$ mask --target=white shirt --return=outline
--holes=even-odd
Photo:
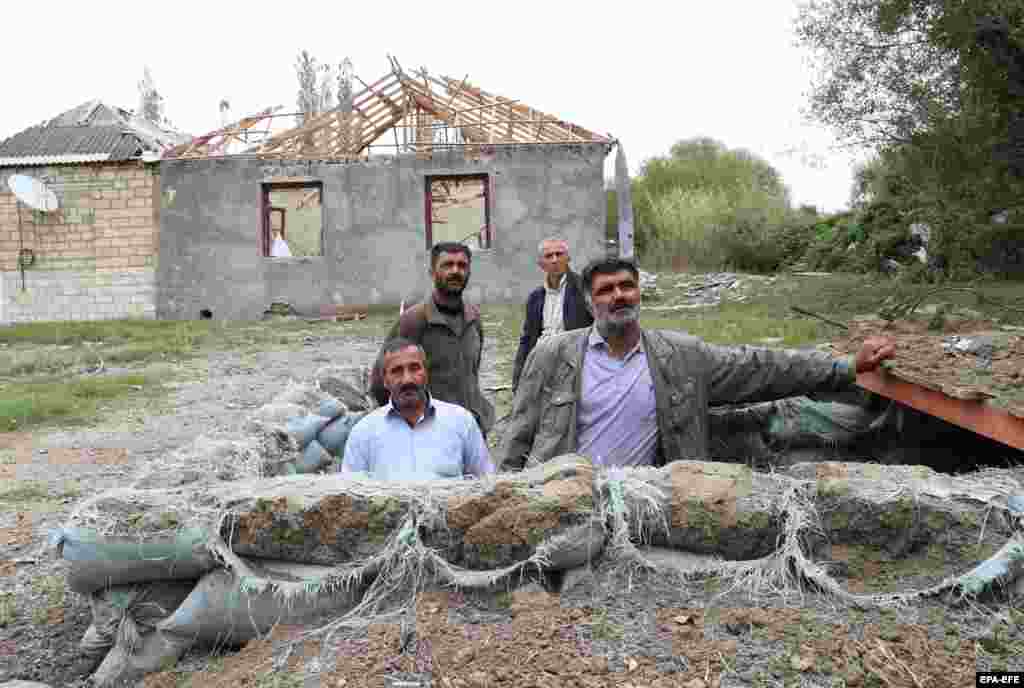
[[[271,257],[291,257],[292,255],[289,247],[286,241],[280,238],[278,238],[273,240],[271,251]]]
[[[541,339],[565,331],[563,313],[563,306],[567,275],[563,274],[558,287],[554,289],[550,288],[545,280],[544,284],[545,294],[543,320]]]

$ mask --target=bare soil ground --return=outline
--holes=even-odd
[[[260,353],[212,352],[207,358],[181,364],[173,373],[170,397],[158,406],[158,413],[129,407],[118,408],[96,427],[0,435],[0,450],[5,450],[4,475],[32,488],[22,499],[4,504],[0,526],[0,681],[16,678],[38,680],[57,686],[77,686],[73,670],[78,655],[77,644],[91,620],[85,599],[68,591],[59,601],[37,582],[51,579],[54,587],[62,577],[62,568],[45,542],[48,529],[59,526],[78,497],[122,485],[145,464],[205,433],[239,431],[249,411],[269,401],[292,380],[308,382],[320,366],[342,362],[359,365],[370,364],[379,344],[370,338],[326,334],[299,350]],[[64,612],[45,617],[36,610],[49,610],[51,601]]]
[[[544,581],[546,589],[495,596],[423,595],[417,614],[418,629],[410,643],[397,626],[379,626],[323,646],[310,642],[287,662],[293,673],[273,672],[276,643],[297,629],[279,629],[275,637],[212,659],[206,651],[191,653],[176,669],[147,677],[148,688],[338,686],[414,685],[471,688],[491,686],[606,686],[710,688],[788,686],[967,686],[977,665],[1024,669],[1024,615],[1002,605],[999,617],[978,607],[951,607],[939,599],[911,609],[863,612],[834,604],[819,596],[754,598],[720,589],[716,579],[696,580],[641,574],[626,579],[620,572],[600,568],[560,590],[558,580]],[[369,365],[379,343],[379,333],[339,325],[312,337],[298,349],[252,353],[214,351],[207,357],[164,368],[170,389],[167,399],[141,408],[117,405],[95,426],[0,435],[0,477],[17,480],[24,489],[0,502],[0,682],[13,679],[38,680],[55,687],[84,687],[77,644],[91,620],[86,599],[65,590],[62,566],[44,540],[49,529],[60,524],[78,498],[123,484],[144,465],[206,433],[238,430],[250,411],[267,402],[291,380],[308,381],[318,367],[330,364]],[[507,385],[519,322],[506,316],[504,337],[491,337],[485,350],[484,387]],[[894,565],[878,552],[850,553],[850,588],[870,589],[871,582]],[[508,392],[495,394],[500,417],[508,407]]]
[[[939,331],[930,330],[927,321],[895,321],[890,323],[872,319],[851,322],[849,335],[834,345],[840,353],[854,353],[862,340],[870,335],[886,335],[897,342],[897,354],[890,371],[904,378],[944,392],[953,397],[968,397],[980,393],[1019,417],[1024,417],[1024,335],[1003,329],[992,321],[976,319],[949,320]],[[981,366],[978,355],[942,346],[956,338],[987,337],[994,340],[994,350],[987,365]]]

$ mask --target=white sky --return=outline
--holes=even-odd
[[[197,135],[219,127],[219,101],[228,98],[234,118],[276,104],[295,111],[295,57],[304,48],[319,60],[337,63],[348,55],[361,79],[371,83],[389,70],[386,54],[394,55],[407,71],[424,66],[433,73],[469,80],[487,91],[508,97],[600,133],[611,133],[622,142],[633,173],[646,157],[665,153],[676,140],[707,135],[733,147],[744,147],[769,160],[781,173],[796,203],[811,203],[826,211],[846,206],[851,180],[850,156],[836,152],[830,133],[802,119],[811,72],[803,53],[793,45],[792,23],[798,0],[721,0],[671,3],[643,0],[607,4],[569,0],[499,2],[451,0],[442,3],[328,2],[227,3],[220,0],[163,2],[48,2],[6,2],[3,9],[5,69],[0,124],[0,140],[93,98],[129,109],[136,109],[144,65],[150,68],[156,88],[165,98],[166,114],[178,128]]]

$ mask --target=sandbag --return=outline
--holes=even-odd
[[[367,414],[363,413],[350,413],[345,416],[336,419],[321,430],[317,438],[320,444],[335,457],[343,457],[345,446],[349,435],[354,426]]]
[[[444,527],[424,534],[424,542],[451,563],[473,570],[504,568],[538,555],[548,562],[548,568],[559,570],[576,566],[596,558],[604,548],[605,534],[603,528],[593,521],[595,501],[592,466],[584,457],[573,457],[572,466],[561,463],[539,469],[552,474],[541,485],[531,486],[503,480],[478,496],[448,498]]]
[[[67,579],[70,589],[81,594],[90,594],[102,588],[114,585],[169,580],[193,580],[216,567],[216,563],[206,547],[207,533],[201,529],[182,529],[172,536],[145,540],[127,536],[100,536],[94,530],[82,528],[59,528],[50,533],[50,544],[56,547],[58,555],[70,563]]]
[[[287,429],[298,445],[301,452],[300,457],[294,461],[294,472],[301,474],[313,473],[327,468],[335,458],[343,457],[346,442],[351,430],[365,414],[361,413],[348,413],[344,404],[335,399],[326,399],[320,403],[317,414],[288,419]]]
[[[563,571],[593,563],[602,555],[607,539],[607,534],[603,524],[598,518],[592,518],[588,522],[569,528],[565,532],[549,538],[542,543],[540,549],[547,560],[546,568],[550,570]]]
[[[895,412],[895,406],[890,404],[884,412],[853,404],[831,401],[819,401],[804,397],[790,397],[770,403],[773,409],[767,424],[767,435],[772,446],[845,446],[868,434],[879,430],[887,424]]]
[[[296,570],[299,576],[288,576],[289,563],[279,562],[262,570],[274,577],[241,577],[226,569],[218,569],[205,575],[171,617],[157,624],[160,630],[210,643],[240,644],[266,633],[277,623],[300,624],[322,614],[343,612],[358,604],[362,588],[358,581],[342,586],[310,573],[318,569],[306,566]],[[319,573],[325,575],[332,569],[319,566]]]
[[[625,522],[630,532],[629,539],[636,543],[686,550],[697,553],[718,554],[727,559],[740,560],[762,557],[773,551],[781,533],[782,517],[781,503],[790,485],[788,481],[737,464],[693,461],[674,461],[659,469],[649,468],[616,471],[604,484],[603,489],[610,500],[612,488],[619,491]]]
[[[148,673],[160,670],[168,666],[173,666],[180,658],[195,642],[193,638],[179,636],[157,630],[141,634],[131,639],[119,636],[118,641],[91,677],[93,687],[98,688],[113,688],[117,686],[131,685]]]
[[[332,462],[333,458],[331,454],[316,440],[312,440],[305,448],[300,456],[295,462],[295,472],[300,474],[313,473],[328,466]]]
[[[1009,588],[1011,584],[1020,579],[1024,573],[1024,540],[1017,536],[1006,543],[996,554],[984,561],[965,575],[961,583],[961,590],[965,593],[975,597],[987,592],[995,592]]]
[[[296,441],[300,449],[304,449],[311,441],[315,440],[320,432],[332,419],[329,417],[313,414],[314,415],[290,418],[287,422],[286,429]]]
[[[84,655],[98,658],[106,654],[115,643],[120,628],[127,618],[141,628],[152,629],[156,623],[172,614],[195,586],[196,580],[184,581],[163,581],[146,584],[113,586],[98,591],[90,596],[89,601],[92,614],[92,622],[78,645]]]
[[[284,426],[290,418],[308,415],[308,411],[303,407],[294,403],[267,403],[255,410],[250,417],[244,428],[247,432],[257,429],[260,423],[279,426]]]
[[[343,403],[350,411],[368,411],[374,408],[375,404],[368,392],[368,369],[354,366],[326,366],[317,370],[314,376],[320,388]]]
[[[386,547],[389,536],[397,531],[409,515],[411,499],[401,500],[395,497],[346,494],[344,488],[350,481],[345,475],[309,477],[309,487],[323,495],[315,498],[305,498],[288,482],[280,482],[276,489],[266,491],[264,496],[239,500],[233,505],[232,512],[222,525],[221,535],[238,555],[264,559],[275,559],[318,565],[342,564],[377,555]],[[301,480],[302,475],[287,480]]]
[[[325,392],[312,385],[306,384],[302,384],[290,383],[288,387],[282,392],[275,396],[272,403],[277,404],[295,404],[306,409],[313,410],[327,395]]]
[[[325,417],[334,418],[348,413],[348,409],[345,404],[341,401],[332,397],[321,401],[317,410],[318,414]]]

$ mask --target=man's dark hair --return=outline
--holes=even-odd
[[[472,261],[472,254],[469,246],[458,242],[441,242],[434,245],[431,250],[431,268],[436,267],[437,262],[441,253],[461,253],[465,255],[468,262]]]
[[[421,345],[410,339],[403,337],[393,337],[385,341],[381,349],[380,358],[382,363],[385,355],[391,354],[409,348],[416,348],[426,357],[425,352]]]
[[[634,278],[639,281],[639,270],[634,260],[614,257],[606,257],[593,260],[586,265],[580,276],[582,292],[588,300],[591,294],[593,276],[612,274],[624,270],[631,272]]]

